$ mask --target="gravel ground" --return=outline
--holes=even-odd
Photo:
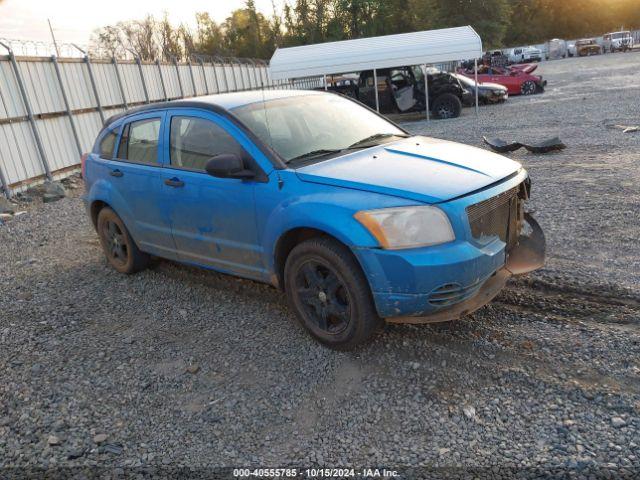
[[[546,94],[509,100],[504,106],[483,107],[477,125],[469,110],[458,120],[406,124],[410,130],[478,145],[483,134],[511,139],[537,140],[558,134],[569,148],[550,155],[514,154],[531,171],[535,209],[548,238],[549,258],[545,269],[510,284],[498,299],[469,318],[449,324],[430,326],[389,326],[369,346],[353,353],[335,353],[315,344],[295,322],[282,294],[267,286],[164,261],[133,277],[123,276],[108,268],[77,194],[55,203],[38,204],[0,228],[0,478],[48,472],[50,476],[141,474],[211,476],[215,467],[384,467],[396,469],[402,477],[465,476],[472,470],[478,477],[543,477],[568,472],[572,478],[637,477],[640,473],[640,298],[639,189],[640,133],[624,134],[612,124],[640,124],[639,52],[550,62],[538,68],[550,82]]]

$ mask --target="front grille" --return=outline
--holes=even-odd
[[[482,243],[487,243],[493,240],[497,237],[504,242],[510,247],[515,243],[518,233],[519,216],[520,216],[518,195],[521,188],[521,184],[493,197],[478,203],[471,205],[466,208],[472,235],[478,241]]]

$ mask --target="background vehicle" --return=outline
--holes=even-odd
[[[564,40],[558,38],[550,40],[547,44],[547,54],[546,59],[550,60],[562,58],[566,58],[568,53],[567,50],[567,42]]]
[[[617,32],[608,33],[603,36],[603,53],[613,53],[617,51],[626,51],[634,47],[634,43],[633,38],[630,31],[619,31]]]
[[[582,39],[576,41],[575,45],[576,49],[576,56],[587,56],[601,54],[602,52],[602,47],[593,39]]]
[[[506,54],[508,55],[509,63],[514,64],[532,62],[538,62],[542,60],[542,54],[541,50],[531,46],[526,47],[518,47],[507,50]]]
[[[381,113],[393,113],[419,111],[425,110],[424,76],[420,67],[398,67],[394,68],[377,70],[378,80],[378,96]],[[431,113],[438,118],[453,118],[459,116],[461,111],[464,90],[457,80],[447,73],[433,70],[428,73],[429,91],[429,104]],[[350,87],[332,86],[328,89],[344,93],[375,109],[376,105],[373,70],[360,72],[357,88]]]
[[[145,268],[150,254],[272,284],[285,290],[293,312],[313,337],[330,347],[344,349],[356,347],[374,334],[383,320],[421,323],[456,319],[486,304],[503,288],[508,278],[540,267],[544,259],[544,237],[538,225],[523,209],[531,191],[528,175],[519,163],[484,150],[436,139],[415,137],[351,99],[322,92],[278,90],[241,92],[148,105],[111,117],[97,139],[93,151],[82,160],[86,192],[84,199],[107,260],[118,272],[130,274]],[[521,237],[527,223],[533,232]]]
[[[478,82],[478,102],[481,104],[489,104],[500,103],[506,101],[508,97],[508,90],[505,86],[495,83],[486,83]],[[471,106],[475,104],[475,96],[476,84],[475,80],[464,75],[457,73],[451,75],[455,76],[469,93],[463,97],[463,104],[466,106]]]
[[[568,57],[572,57],[577,56],[577,53],[575,41],[571,41],[573,42],[567,42],[567,53]]]
[[[478,75],[478,81],[485,83],[493,83],[502,85],[508,89],[509,95],[528,95],[543,92],[547,82],[540,76],[529,73],[527,68],[515,68],[511,67],[506,69],[494,68],[483,66],[479,66]],[[472,69],[458,69],[458,73],[474,80],[474,73]]]

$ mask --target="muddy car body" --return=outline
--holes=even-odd
[[[286,291],[291,307],[304,327],[319,341],[334,348],[351,348],[371,337],[383,320],[420,323],[455,319],[486,304],[500,291],[509,276],[539,268],[544,257],[544,237],[534,220],[525,213],[524,205],[530,194],[529,176],[520,164],[488,151],[437,139],[413,136],[372,111],[347,98],[327,93],[288,90],[240,92],[144,106],[108,120],[91,153],[83,159],[87,209],[110,265],[124,274],[143,269],[151,255],[269,283]]]
[[[576,54],[578,56],[586,56],[597,55],[602,53],[602,49],[600,45],[593,39],[582,39],[575,42]]]

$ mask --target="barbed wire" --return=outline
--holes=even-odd
[[[106,58],[110,59],[115,56],[118,60],[135,60],[139,56],[134,52],[124,48],[120,48],[115,52],[109,52],[103,49],[95,48],[85,44],[67,43],[58,43],[57,46],[52,42],[17,39],[13,39],[4,37],[0,37],[0,42],[9,47],[16,56],[24,56],[41,57],[54,55],[61,57],[81,58],[88,53],[94,59]],[[187,55],[188,60],[194,63],[211,63],[244,64],[260,66],[265,66],[269,63],[265,60],[240,57],[213,55],[205,53],[191,53]]]
[[[81,57],[84,55],[81,50],[85,51],[89,50],[87,45],[68,43],[58,43],[57,46],[52,42],[29,40],[0,37],[0,41],[11,48],[15,55],[20,56],[47,56],[56,55],[62,57]]]

